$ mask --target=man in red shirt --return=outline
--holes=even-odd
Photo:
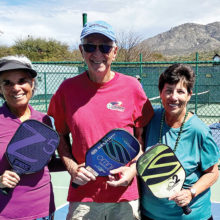
[[[111,64],[114,60],[117,54],[117,49],[115,33],[110,25],[102,20],[85,24],[81,34],[81,43],[79,47],[83,57],[88,67],[88,70],[77,76],[64,81],[52,98],[49,108],[48,114],[54,117],[57,130],[61,136],[61,142],[58,151],[71,177],[71,181],[81,186],[75,189],[70,184],[68,196],[68,200],[70,203],[67,219],[87,219],[94,220],[112,219],[128,220],[139,219],[138,209],[139,199],[136,177],[136,164],[131,162],[128,166],[124,166],[111,171],[111,175],[107,177],[96,177],[83,166],[87,150],[112,129],[117,128],[123,128],[135,135],[142,145],[142,138],[143,128],[149,121],[153,115],[153,109],[140,84],[134,77],[124,75],[111,70]],[[70,132],[72,136],[72,144],[70,144],[69,137]],[[120,172],[120,179],[115,178],[119,174]]]

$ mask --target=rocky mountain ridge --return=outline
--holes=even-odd
[[[145,46],[149,48],[153,51],[156,51],[165,55],[171,56],[176,55],[184,55],[192,53],[197,52],[211,51],[220,50],[220,22],[216,22],[205,25],[198,24],[192,23],[186,23],[175,27],[166,32],[159,34],[154,37],[146,39],[142,42],[142,46]]]

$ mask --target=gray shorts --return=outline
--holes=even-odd
[[[68,214],[66,220],[138,220],[140,219],[139,206],[139,200],[136,200],[128,202],[112,203],[107,203],[85,202],[71,202],[70,201]]]

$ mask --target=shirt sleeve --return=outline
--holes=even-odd
[[[48,115],[52,116],[53,117],[55,121],[55,125],[56,129],[60,134],[64,134],[64,135],[69,133],[69,130],[66,121],[66,119],[65,114],[66,116],[65,107],[65,99],[62,98],[62,94],[61,96],[59,89],[53,96],[50,102],[48,110]]]
[[[137,89],[139,89],[138,90],[135,95],[135,99],[134,103],[135,107],[134,116],[133,114],[134,119],[135,127],[144,127],[151,119],[154,113],[152,106],[149,100],[141,86],[140,84]]]
[[[215,164],[218,163],[219,155],[219,150],[216,143],[215,142],[212,136],[210,129],[208,127],[208,131],[207,134],[203,136],[203,140],[201,146],[202,147],[201,154],[201,167],[202,171],[206,170]]]

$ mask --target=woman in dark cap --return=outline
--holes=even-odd
[[[33,94],[36,84],[35,78],[37,73],[32,67],[31,62],[27,57],[21,56],[8,56],[0,59],[0,95],[5,101],[2,107],[0,107],[0,189],[6,187],[14,189],[6,196],[0,193],[0,220],[12,219],[14,220],[18,219],[21,220],[44,219],[49,220],[53,219],[55,208],[54,200],[50,176],[48,167],[46,167],[42,170],[36,173],[24,175],[20,178],[16,173],[10,170],[10,166],[6,158],[5,153],[8,144],[17,129],[22,122],[28,119],[34,119],[45,123],[49,123],[49,118],[44,114],[35,110],[30,106],[29,102]]]

